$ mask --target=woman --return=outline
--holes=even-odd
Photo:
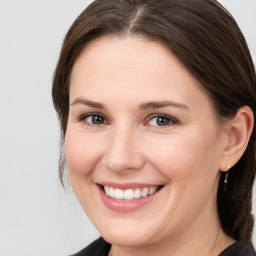
[[[81,13],[69,30],[65,38],[53,80],[53,99],[61,124],[62,138],[65,148],[65,156],[60,157],[60,176],[63,184],[63,171],[66,163],[74,191],[85,212],[99,231],[102,237],[76,255],[223,255],[256,255],[250,242],[253,224],[251,209],[252,188],[255,174],[255,139],[254,114],[256,110],[256,80],[254,66],[244,38],[232,16],[215,0],[96,0]]]

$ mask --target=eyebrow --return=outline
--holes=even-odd
[[[140,110],[153,109],[154,109],[171,106],[173,107],[186,109],[189,110],[188,106],[187,105],[176,102],[170,101],[150,101],[152,102],[148,102],[140,104],[139,107]],[[80,104],[88,106],[99,109],[103,109],[104,107],[104,105],[100,103],[91,101],[86,99],[76,98],[70,105],[74,106],[72,105]]]
[[[76,99],[69,105],[73,105],[71,106],[78,104],[86,105],[91,107],[99,109],[103,109],[103,104],[95,102],[85,99],[78,98]]]
[[[180,108],[184,109],[189,110],[189,107],[187,105],[176,102],[170,101],[162,101],[158,102],[156,101],[152,101],[154,102],[149,102],[141,104],[140,103],[139,109],[142,110],[149,109],[153,109],[165,107],[171,106],[173,107]]]

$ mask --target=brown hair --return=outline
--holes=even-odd
[[[69,82],[74,62],[81,51],[88,43],[105,35],[116,35],[122,37],[131,35],[144,37],[156,41],[160,41],[174,53],[201,84],[208,94],[214,104],[217,115],[220,121],[234,116],[240,107],[247,105],[256,113],[256,79],[254,66],[245,40],[238,26],[232,16],[216,0],[96,0],[85,9],[75,21],[66,35],[54,75],[52,91],[53,101],[60,121],[62,134],[61,140],[62,146],[66,131],[69,108]],[[223,229],[228,235],[236,240],[251,240],[253,221],[251,210],[252,189],[256,170],[256,131],[254,127],[248,146],[244,154],[237,164],[230,171],[227,186],[224,188],[224,175],[220,179],[217,200],[219,216]],[[65,159],[61,152],[59,167],[59,173],[62,184]]]

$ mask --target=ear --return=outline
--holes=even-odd
[[[254,117],[251,108],[247,106],[242,106],[237,112],[234,118],[228,121],[224,126],[224,132],[227,139],[225,145],[224,144],[223,156],[220,163],[219,170],[222,171],[228,171],[229,168],[233,166],[237,163],[244,153],[247,147],[252,131],[254,123]]]

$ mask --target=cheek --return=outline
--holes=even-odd
[[[101,148],[98,143],[100,142],[93,136],[83,136],[78,132],[67,132],[65,138],[65,155],[68,168],[70,175],[77,175],[81,176],[88,175],[93,169],[97,161],[101,154]]]
[[[150,149],[148,159],[151,159],[158,168],[166,178],[174,180],[181,180],[185,181],[192,178],[197,178],[199,183],[201,178],[197,176],[209,175],[209,172],[213,172],[211,173],[215,176],[218,169],[218,150],[215,137],[205,136],[205,137],[200,134],[191,132],[188,137],[186,134],[181,134],[173,136],[170,136],[154,142],[154,147],[146,147]]]
[[[93,203],[91,196],[94,192],[92,189],[91,183],[93,183],[92,178],[92,173],[96,165],[99,154],[99,148],[93,139],[93,136],[88,136],[88,138],[80,131],[67,130],[65,138],[65,155],[70,179],[72,186],[77,198],[84,209],[87,213],[93,208],[91,204]]]
[[[186,213],[190,212],[191,218],[194,216],[210,201],[214,205],[215,194],[218,184],[218,148],[215,141],[214,136],[210,137],[197,136],[190,133],[190,136],[180,135],[182,136],[176,136],[169,140],[165,139],[160,143],[155,143],[155,147],[151,151],[151,159],[154,159],[154,164],[168,182],[167,183],[170,195],[166,200],[165,212],[172,212],[176,219],[184,219],[180,216],[189,219]]]

